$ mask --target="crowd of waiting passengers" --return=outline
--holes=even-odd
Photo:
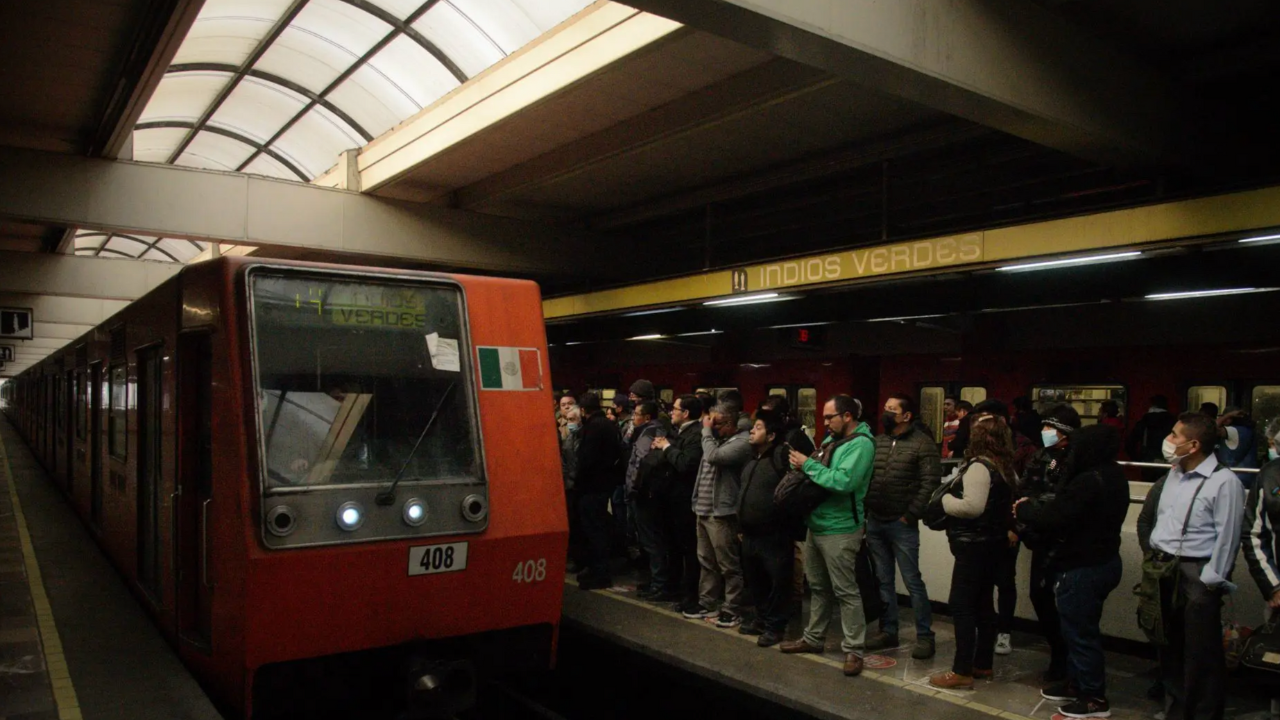
[[[965,689],[993,675],[994,655],[1011,653],[1016,556],[1021,545],[1031,551],[1030,595],[1051,654],[1041,694],[1069,718],[1109,717],[1100,622],[1104,603],[1121,581],[1121,530],[1129,502],[1128,482],[1117,462],[1122,442],[1113,411],[1087,427],[1070,405],[1059,405],[1042,416],[1020,401],[1014,418],[998,399],[971,405],[948,397],[942,446],[918,419],[914,399],[905,393],[888,397],[872,429],[858,399],[836,394],[822,407],[824,437],[816,447],[781,396],[769,396],[749,415],[738,392],[682,395],[664,409],[651,382],[639,380],[609,408],[593,393],[558,398],[557,409],[571,529],[570,567],[583,590],[611,587],[610,556],[618,538],[633,538],[648,559],[648,583],[637,588],[638,597],[751,636],[783,653],[824,653],[829,622],[839,613],[845,676],[863,672],[863,653],[900,647],[894,567],[908,589],[916,623],[912,657],[925,660],[936,654],[930,603],[919,568],[920,525],[945,532],[955,560],[948,603],[955,625],[956,649],[950,669],[929,679],[938,688]],[[1160,461],[1137,526],[1144,560],[1139,623],[1159,649],[1161,680],[1152,692],[1167,696],[1165,720],[1191,720],[1201,708],[1213,718],[1223,717],[1227,668],[1222,639],[1222,598],[1237,589],[1229,578],[1242,539],[1250,572],[1271,608],[1280,608],[1280,578],[1271,528],[1280,520],[1280,419],[1265,429],[1270,459],[1255,480],[1229,470],[1249,463],[1254,427],[1241,412],[1206,407],[1174,417],[1157,396],[1126,443],[1130,458]],[[810,593],[809,615],[800,638],[784,638],[789,621],[799,608],[798,566]],[[961,460],[944,479],[942,456]]]

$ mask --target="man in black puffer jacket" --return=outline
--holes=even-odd
[[[774,495],[780,481],[789,468],[788,452],[780,440],[786,429],[778,416],[763,410],[758,413],[749,435],[753,456],[743,468],[738,510],[738,518],[742,541],[741,559],[745,580],[756,606],[756,617],[738,628],[741,634],[759,636],[757,643],[760,647],[770,647],[781,642],[792,613],[792,593],[794,569],[794,555],[792,534],[774,501]]]
[[[1093,425],[1074,431],[1067,460],[1070,477],[1059,484],[1056,493],[1035,499],[1023,497],[1013,505],[1017,521],[1052,538],[1049,565],[1069,661],[1069,679],[1044,688],[1042,697],[1064,703],[1058,711],[1069,717],[1104,717],[1110,710],[1105,693],[1105,662],[1099,625],[1105,600],[1121,581],[1122,565],[1119,554],[1121,527],[1128,511],[1129,493],[1127,480],[1116,462],[1121,442],[1118,432],[1109,425]]]
[[[935,640],[931,625],[931,605],[919,568],[919,520],[940,480],[941,472],[940,450],[933,437],[917,425],[914,402],[910,396],[901,393],[890,396],[884,406],[881,422],[883,433],[876,438],[874,472],[864,503],[867,514],[867,537],[880,585],[880,595],[887,608],[880,621],[880,632],[867,639],[867,650],[894,648],[899,644],[895,573],[895,563],[908,589],[916,619],[916,642],[912,652],[912,658],[927,659],[935,654]]]

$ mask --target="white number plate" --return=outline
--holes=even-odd
[[[468,542],[411,547],[409,550],[408,571],[409,576],[459,571],[463,570],[467,567]]]

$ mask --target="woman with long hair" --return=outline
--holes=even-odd
[[[930,684],[949,689],[973,688],[974,678],[992,678],[997,625],[993,596],[1001,557],[1007,546],[1007,534],[1016,480],[1011,429],[1004,418],[986,411],[972,416],[969,441],[955,490],[942,498],[942,507],[948,517],[946,531],[954,562],[949,602],[955,624],[956,651],[951,670],[931,677]]]

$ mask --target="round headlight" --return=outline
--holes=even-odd
[[[427,516],[427,508],[424,502],[418,498],[411,498],[404,503],[403,510],[403,517],[404,521],[407,525],[417,527],[425,523]]]
[[[364,512],[363,507],[358,503],[353,501],[349,501],[342,504],[338,509],[336,516],[336,520],[339,527],[346,531],[353,531],[359,528],[362,524],[364,520]]]

